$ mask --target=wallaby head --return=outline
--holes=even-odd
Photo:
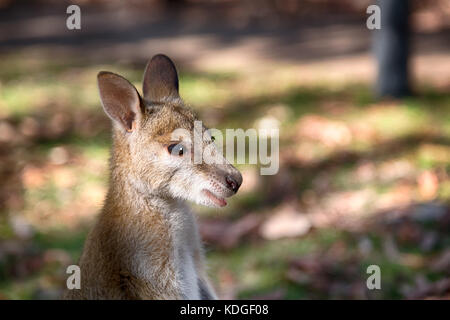
[[[225,199],[236,193],[242,182],[242,177],[239,171],[226,160],[213,142],[213,138],[203,125],[195,125],[196,117],[192,111],[185,106],[179,95],[177,71],[172,61],[167,56],[159,54],[153,57],[146,66],[143,82],[143,98],[129,81],[119,75],[109,72],[99,72],[98,83],[102,104],[105,112],[113,121],[113,140],[112,171],[119,171],[142,193],[151,196],[189,200],[204,205],[216,207],[226,205]],[[195,153],[208,149],[209,161],[195,161]]]

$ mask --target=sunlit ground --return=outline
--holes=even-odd
[[[269,298],[280,299],[345,298],[355,299],[448,297],[450,269],[450,179],[450,95],[430,83],[418,83],[417,96],[400,101],[377,102],[372,96],[370,86],[364,82],[304,81],[299,73],[286,66],[269,74],[242,74],[234,72],[201,73],[181,71],[180,87],[182,96],[198,113],[207,125],[218,128],[248,128],[278,125],[280,129],[280,172],[274,176],[260,176],[258,166],[239,165],[245,179],[240,191],[223,211],[195,207],[200,213],[200,228],[206,243],[211,277],[222,298]],[[107,165],[110,141],[108,120],[101,109],[96,86],[96,73],[101,70],[110,70],[126,76],[139,88],[144,65],[130,64],[99,65],[75,62],[17,58],[10,56],[0,60],[0,174],[1,183],[0,248],[0,299],[58,298],[65,281],[65,266],[75,263],[80,255],[85,236],[102,204],[107,185]],[[382,273],[382,289],[370,291],[366,289],[366,267],[372,264],[380,265]]]

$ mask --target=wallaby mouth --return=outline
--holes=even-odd
[[[217,205],[221,207],[228,205],[224,198],[219,197],[214,194],[208,190],[204,189],[201,191],[212,201]]]

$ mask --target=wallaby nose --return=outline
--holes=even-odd
[[[228,187],[235,192],[237,192],[242,182],[242,178],[238,180],[238,179],[230,175],[227,175],[226,178],[226,182]]]

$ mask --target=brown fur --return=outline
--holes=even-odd
[[[65,299],[181,299],[196,295],[195,290],[204,291],[199,296],[215,297],[206,277],[203,254],[195,220],[183,200],[171,192],[170,185],[177,183],[177,188],[189,190],[195,182],[179,179],[180,169],[169,166],[163,167],[159,159],[171,159],[167,154],[167,147],[171,142],[171,132],[178,128],[192,130],[195,117],[178,96],[178,79],[174,80],[174,71],[163,56],[157,56],[149,63],[144,80],[144,99],[124,78],[108,73],[99,73],[99,86],[105,112],[113,119],[113,144],[111,153],[109,187],[104,206],[94,227],[87,238],[79,264],[81,271],[81,289],[66,290]],[[225,174],[232,174],[240,185],[242,179],[238,171],[228,163],[222,166],[199,164],[187,168],[195,177],[212,179],[223,188]],[[197,287],[185,288],[183,282],[189,273],[184,273],[182,261],[188,263],[192,259],[198,282]],[[223,192],[224,198],[235,193],[228,190]],[[164,68],[169,68],[168,76],[164,74]],[[156,88],[152,90],[147,87],[152,85]]]

